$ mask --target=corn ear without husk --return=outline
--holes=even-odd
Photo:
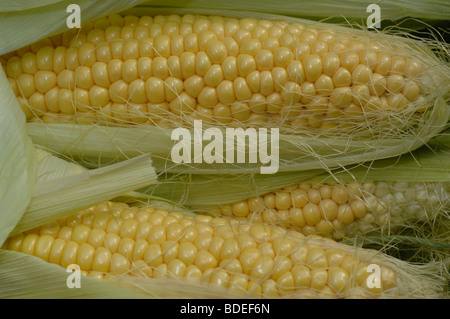
[[[279,150],[279,172],[289,171],[308,170],[319,168],[334,168],[375,159],[381,159],[399,155],[413,150],[424,144],[446,127],[450,114],[447,102],[449,86],[448,75],[448,65],[431,51],[437,48],[438,55],[445,55],[445,45],[432,40],[424,41],[403,38],[387,34],[379,34],[365,30],[351,30],[365,41],[384,41],[403,54],[416,58],[424,65],[425,72],[419,79],[424,98],[412,103],[411,110],[382,114],[373,121],[369,113],[360,115],[361,122],[348,124],[353,127],[348,131],[332,130],[320,130],[298,127],[280,127]],[[135,125],[131,127],[114,127],[93,125],[63,124],[45,124],[38,119],[33,123],[28,124],[28,131],[34,142],[53,150],[93,165],[103,164],[131,157],[141,153],[152,153],[156,171],[168,171],[176,173],[195,172],[202,174],[225,173],[244,173],[260,171],[261,163],[224,163],[200,164],[194,163],[174,163],[171,159],[171,151],[175,143],[171,138],[172,129],[163,126]],[[283,18],[287,22],[300,22],[313,27],[326,26],[317,22],[260,13],[243,13],[231,11],[226,13],[238,18],[249,17],[256,17],[270,20]],[[126,10],[121,14],[181,14],[188,11],[184,9],[176,10],[144,6]],[[331,26],[337,30],[347,31],[350,29],[337,26]],[[219,14],[218,10],[211,9],[209,14]]]

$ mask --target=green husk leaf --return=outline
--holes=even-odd
[[[352,181],[362,181],[366,182],[379,181],[428,182],[450,182],[450,135],[446,134],[442,134],[415,151],[400,155],[401,156],[376,161],[372,161],[349,169],[344,168],[333,172],[333,174],[325,174],[319,175],[309,180],[309,182],[334,182],[338,180],[347,182]]]
[[[302,0],[297,0],[283,1],[281,6],[279,2],[270,0],[257,0],[241,1],[237,0],[225,1],[193,0],[185,2],[174,0],[165,1],[161,0],[153,0],[142,4],[142,6],[161,7],[180,7],[192,10],[208,10],[213,8],[218,11],[222,10],[253,11],[256,9],[261,12],[299,17],[305,17],[328,18],[332,17],[359,18],[366,20],[370,13],[367,13],[366,9],[370,4],[377,3],[370,0],[353,0],[343,1],[335,0],[331,1],[327,0],[308,1]],[[397,20],[406,17],[420,18],[427,19],[448,20],[450,15],[448,9],[448,3],[442,0],[424,1],[403,1],[385,0],[377,4],[380,6],[382,19]]]
[[[0,299],[105,299],[114,299],[118,298],[125,299],[141,299],[150,297],[135,292],[117,287],[101,281],[83,276],[80,278],[81,288],[68,288],[67,283],[68,278],[71,273],[67,272],[63,267],[49,263],[39,258],[14,251],[9,251],[0,249],[0,292]]]
[[[86,179],[86,173],[88,169],[78,164],[66,161],[43,150],[38,147],[36,149],[37,152],[38,168],[37,182],[38,186],[33,193],[34,197],[38,196],[42,194],[49,193],[59,190],[61,187],[61,183],[67,187],[68,185],[75,184]],[[55,179],[59,180],[55,183]]]
[[[171,149],[178,141],[171,140],[172,129],[157,127],[107,127],[90,125],[29,123],[26,128],[34,143],[41,145],[54,151],[71,157],[88,165],[108,164],[144,153],[151,153],[155,169],[159,172],[209,174],[233,174],[256,173],[260,172],[261,163],[208,164],[204,163],[174,163],[171,159]],[[289,172],[328,168],[335,168],[358,163],[398,156],[416,149],[421,146],[445,128],[450,117],[450,109],[443,99],[439,98],[435,107],[419,131],[410,135],[395,137],[384,137],[377,140],[366,138],[361,139],[344,137],[322,138],[311,136],[280,134],[279,145],[279,167],[278,172]]]
[[[244,298],[249,296],[239,294],[200,282],[190,282],[167,278],[145,278],[123,275],[118,275],[111,278],[99,281],[81,277],[81,288],[68,289],[66,284],[69,274],[65,269],[59,266],[50,264],[35,257],[18,252],[0,250],[0,277],[2,284],[0,288],[0,298],[56,298],[60,299],[67,298],[142,298],[146,296],[150,298]],[[398,286],[391,291],[386,291],[380,298],[442,298],[443,276],[439,273],[440,265],[436,263],[412,264],[390,256],[378,250],[361,249],[358,245],[350,246],[317,237],[310,237],[307,241],[322,245],[324,249],[337,248],[374,263],[380,263],[393,269],[398,278]],[[107,293],[105,289],[110,289]]]
[[[423,81],[428,91],[423,107],[428,108],[424,114],[418,117],[402,114],[393,122],[387,121],[381,133],[376,131],[379,128],[362,129],[356,132],[334,133],[303,130],[299,128],[294,130],[280,127],[280,137],[279,172],[288,172],[327,168],[331,169],[364,162],[397,156],[417,149],[447,127],[450,116],[450,109],[447,103],[449,86],[448,73],[449,68],[444,62],[434,55],[426,43],[409,39],[402,39],[391,34],[377,34],[362,30],[353,31],[369,39],[375,38],[397,43],[399,47],[424,62],[427,71]],[[240,174],[261,172],[261,163],[214,163],[210,164],[200,163],[174,163],[171,159],[171,149],[178,142],[171,139],[172,129],[147,125],[137,125],[133,127],[111,127],[91,125],[29,123],[27,129],[34,142],[91,166],[102,165],[132,157],[144,153],[151,153],[155,169],[159,172],[207,174]],[[283,19],[287,21],[318,25],[318,22],[268,14],[230,10],[222,12],[212,7],[208,13],[241,17],[257,17],[269,19]],[[182,9],[149,7],[136,7],[120,13],[141,15],[148,14],[181,14],[191,12],[187,7]],[[347,31],[350,29],[340,26],[332,27]]]
[[[4,0],[0,1],[0,12],[20,11],[27,10],[35,8],[49,5],[53,5],[57,3],[63,1],[61,0],[36,0],[32,1],[24,0]]]
[[[67,19],[71,13],[66,13],[67,6],[74,3],[72,0],[65,0],[51,3],[50,4],[36,7],[40,3],[37,3],[33,6],[29,0],[26,6],[22,7],[21,11],[7,12],[0,12],[0,55],[10,52],[35,42],[43,38],[63,32],[67,30]],[[117,0],[106,0],[102,1],[86,0],[82,0],[75,3],[80,6],[80,17],[82,23],[94,20],[105,15],[119,12],[143,2],[142,0],[133,0],[129,1]],[[2,6],[0,3],[0,9],[6,5]]]
[[[151,164],[151,160],[149,156],[144,154],[129,160],[101,168],[90,170],[80,168],[78,172],[69,176],[65,175],[59,176],[49,181],[48,180],[37,183],[36,188],[40,191],[33,196],[25,214],[10,235],[13,235],[28,230],[43,224],[71,214],[98,203],[118,196],[125,193],[148,185],[157,182],[157,177]],[[72,166],[74,164],[63,162],[59,164]],[[43,191],[45,186],[49,191]]]
[[[36,171],[37,161],[34,148],[32,143],[26,132],[25,117],[3,71],[0,69],[0,161],[0,247],[21,217],[31,199],[34,188],[36,177]]]
[[[168,199],[177,203],[191,207],[208,206],[215,206],[234,202],[267,193],[296,183],[356,182],[360,183],[378,181],[419,182],[450,182],[450,135],[444,134],[432,140],[426,145],[412,152],[395,157],[331,170],[312,170],[289,172],[283,172],[271,175],[251,174],[206,175],[188,174],[167,174],[159,176],[161,183],[139,190],[142,192]]]

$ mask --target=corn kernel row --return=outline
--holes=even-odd
[[[4,57],[5,69],[13,89],[29,119],[51,122],[69,122],[132,124],[144,123],[156,125],[198,119],[217,124],[248,125],[274,124],[318,128],[333,128],[365,121],[367,115],[391,112],[402,112],[411,108],[423,98],[417,77],[423,70],[422,64],[381,42],[371,41],[345,33],[300,24],[266,20],[195,16],[122,17],[114,15],[82,28],[78,34],[71,30],[60,35],[45,39]]]

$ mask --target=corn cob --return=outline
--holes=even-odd
[[[345,237],[375,233],[389,234],[399,228],[419,222],[431,221],[439,214],[444,214],[450,203],[450,189],[448,183],[414,183],[383,181],[365,183],[302,183],[288,186],[272,192],[208,210],[211,214],[251,220],[255,222],[273,223],[281,226],[294,228],[306,235],[315,234],[339,240]]]
[[[193,217],[148,206],[140,208],[130,207],[122,203],[106,202],[81,212],[9,238],[2,248],[36,256],[46,261],[65,267],[78,263],[84,275],[101,279],[123,276],[150,278],[173,278],[189,282],[202,282],[253,297],[288,297],[292,298],[307,297],[335,297],[339,298],[356,297],[385,297],[405,294],[403,274],[390,264],[386,265],[367,251],[339,244],[331,240],[315,236],[307,237],[297,232],[291,232],[275,226],[259,223],[253,224],[240,221],[201,215]],[[380,267],[379,285],[374,287],[367,282],[371,273],[368,269],[370,264]]]
[[[422,82],[423,62],[413,57],[410,50],[384,40],[373,40],[369,34],[360,35],[296,23],[249,18],[240,19],[186,14],[182,16],[124,16],[112,15],[87,24],[80,30],[69,30],[3,56],[3,64],[12,87],[29,121],[113,124],[148,124],[162,126],[192,123],[196,118],[215,125],[248,126],[263,125],[313,129],[358,128],[363,132],[371,127],[371,134],[377,134],[377,128],[394,126],[415,114],[419,114],[426,109],[427,91]]]

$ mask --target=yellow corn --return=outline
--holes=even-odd
[[[276,124],[285,126],[318,128],[349,127],[365,121],[371,114],[379,118],[385,118],[386,112],[421,111],[417,106],[423,98],[418,77],[423,69],[422,63],[406,55],[406,50],[397,50],[385,41],[369,40],[364,36],[296,23],[249,18],[238,19],[234,18],[196,16],[188,14],[183,16],[173,15],[169,16],[143,17],[113,15],[87,25],[80,30],[70,30],[62,34],[48,38],[4,56],[3,64],[12,87],[29,121],[168,125],[200,119],[213,124],[248,125]]]
[[[306,235],[316,234],[337,239],[382,232],[387,233],[397,228],[414,222],[431,220],[444,207],[450,205],[450,195],[448,183],[409,183],[386,181],[363,183],[318,183],[314,184],[306,183],[294,184],[266,194],[215,208],[209,211],[215,215],[231,216],[250,220],[254,222],[274,223],[284,227],[292,227]]]
[[[77,214],[42,226],[38,228],[9,238],[2,248],[36,256],[48,262],[66,267],[72,264],[78,264],[85,275],[97,278],[125,275],[152,278],[173,278],[194,282],[202,282],[255,297],[334,297],[343,298],[353,296],[375,297],[396,289],[398,282],[397,274],[389,267],[364,256],[361,249],[356,255],[354,249],[320,237],[307,237],[297,232],[290,232],[275,226],[258,223],[254,224],[201,215],[194,217],[150,207],[136,208],[121,203],[107,202],[85,210]],[[371,272],[367,267],[371,264],[380,267],[379,285],[374,287],[367,283]]]

